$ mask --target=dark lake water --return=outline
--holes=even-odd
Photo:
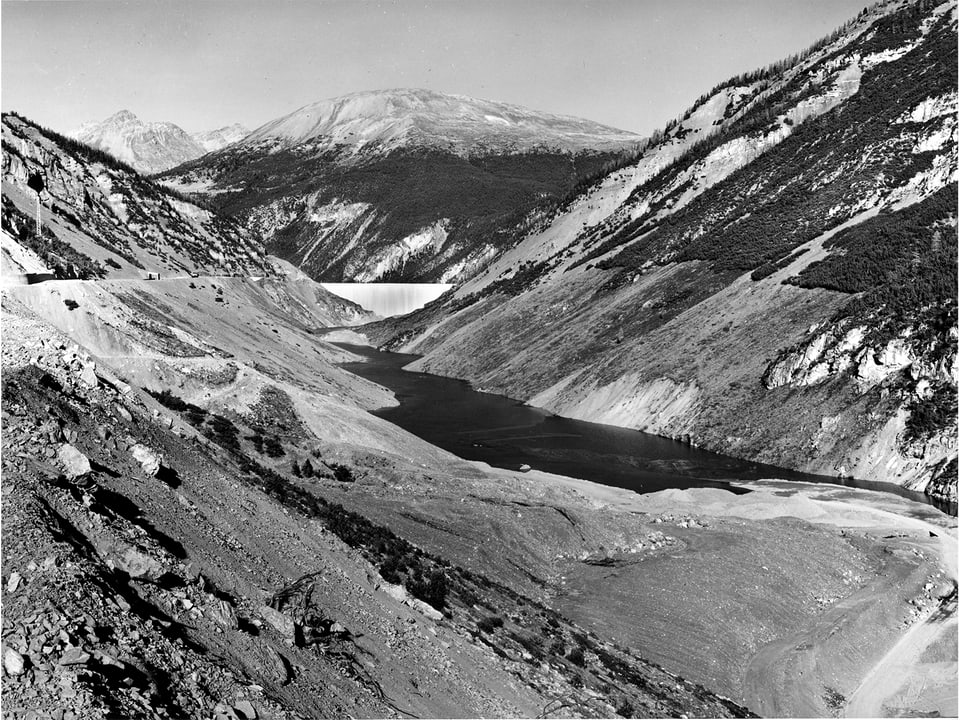
[[[416,355],[382,352],[370,347],[341,343],[334,344],[364,357],[365,361],[342,364],[343,368],[392,390],[400,406],[378,410],[373,413],[432,443],[463,458],[515,470],[526,464],[535,469],[646,493],[669,488],[722,487],[739,493],[748,491],[729,487],[728,482],[769,478],[839,485],[887,492],[937,506],[946,512],[951,510],[923,495],[888,484],[813,475],[725,456],[700,449],[684,443],[625,428],[564,418],[504,396],[477,391],[464,381],[424,373],[403,371],[402,367],[417,359]]]

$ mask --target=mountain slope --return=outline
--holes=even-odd
[[[247,136],[250,131],[240,123],[236,123],[231,125],[209,131],[196,132],[191,134],[191,138],[202,148],[204,152],[212,152],[238,142]]]
[[[439,305],[377,329],[375,335],[395,347],[426,354],[414,367],[457,376],[563,414],[680,437],[715,450],[811,471],[893,482],[956,499],[956,217],[956,3],[889,3],[866,12],[809,52],[771,69],[735,78],[707,94],[633,164],[603,178]]]
[[[146,179],[111,156],[44,129],[15,114],[4,114],[2,122],[3,142],[3,230],[60,266],[60,274],[73,277],[136,276],[185,273],[263,275],[266,259],[261,245],[236,223],[189,202],[173,192]],[[43,183],[41,214],[42,237],[35,237],[36,194],[30,180],[40,178]]]
[[[209,131],[190,134],[172,122],[143,122],[128,110],[122,110],[100,122],[83,125],[73,136],[84,143],[107,152],[142,173],[149,174],[158,173],[199,157],[208,152],[218,150],[242,139],[249,131],[237,124]]]
[[[580,118],[535,112],[519,106],[419,89],[399,89],[356,93],[307,105],[252,132],[244,141],[245,146],[267,145],[275,149],[295,147],[311,141],[311,149],[323,150],[346,146],[358,153],[375,149],[381,154],[397,147],[425,147],[448,150],[465,157],[526,152],[536,148],[550,148],[573,153],[586,150],[619,149],[641,139],[635,135]]]
[[[403,280],[457,282],[469,277],[517,240],[516,225],[552,205],[575,186],[640,142],[634,135],[583,120],[538,113],[508,105],[418,90],[396,90],[355,94],[310,105],[257,129],[240,143],[165,173],[163,182],[185,193],[202,193],[213,206],[244,221],[273,252],[296,265],[316,279],[339,281]]]

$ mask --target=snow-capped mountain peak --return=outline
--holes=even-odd
[[[540,112],[514,105],[421,89],[395,89],[360,92],[312,103],[260,127],[244,139],[244,144],[274,143],[283,148],[309,142],[324,146],[346,145],[358,149],[366,147],[390,148],[411,145],[438,147],[463,155],[484,152],[522,151],[537,147],[551,147],[569,151],[621,148],[640,141],[640,136],[583,119]]]
[[[124,109],[115,113],[101,122],[85,124],[73,134],[76,139],[106,151],[141,172],[148,174],[160,172],[201,156],[208,152],[221,149],[247,135],[247,130],[238,124],[211,131],[190,134],[174,123],[168,121],[144,122],[131,111]]]

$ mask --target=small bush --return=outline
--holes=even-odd
[[[566,658],[572,663],[581,667],[585,667],[585,659],[582,647],[578,646],[574,647],[567,653]]]
[[[482,618],[477,622],[478,628],[481,632],[488,634],[494,631],[495,629],[503,626],[503,621],[500,617],[494,616],[489,616]]]
[[[273,458],[277,458],[282,457],[285,453],[284,449],[277,438],[274,436],[270,436],[265,439],[263,445],[265,454]]]
[[[443,572],[439,570],[433,570],[424,578],[417,575],[407,580],[406,589],[415,597],[425,602],[438,610],[442,610],[445,606],[447,591],[447,581]]]
[[[331,463],[327,465],[334,474],[334,479],[340,482],[346,483],[355,482],[355,478],[350,468],[344,465],[336,463]]]
[[[79,304],[75,301],[71,299],[65,299],[63,303],[67,306],[68,310],[72,311],[79,307]]]
[[[909,442],[928,439],[939,432],[947,429],[952,423],[956,422],[958,407],[956,388],[947,383],[942,383],[935,388],[930,398],[916,400],[910,408],[910,415],[906,422],[905,439]]]

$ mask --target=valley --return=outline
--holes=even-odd
[[[920,615],[907,600],[927,611],[944,582],[955,581],[950,558],[915,534],[918,526],[956,539],[956,518],[907,499],[850,488],[766,481],[738,483],[747,496],[716,489],[669,490],[644,495],[533,470],[524,473],[459,459],[366,412],[396,403],[389,391],[337,368],[337,364],[360,357],[325,341],[316,329],[344,323],[321,307],[297,320],[286,283],[200,277],[165,281],[53,281],[4,291],[4,327],[17,331],[17,346],[5,344],[5,479],[13,489],[9,514],[18,517],[39,502],[75,527],[68,545],[58,529],[45,541],[55,564],[41,573],[26,568],[32,555],[23,548],[5,559],[5,570],[20,577],[7,602],[13,607],[65,572],[82,588],[92,572],[127,583],[123,596],[189,622],[185,640],[158,640],[158,653],[175,652],[190,667],[207,667],[196,646],[217,650],[217,681],[182,686],[183,701],[207,708],[247,700],[268,717],[289,706],[327,714],[351,702],[361,714],[454,714],[451,698],[473,714],[534,715],[549,707],[579,716],[605,716],[616,710],[644,715],[733,714],[701,686],[765,713],[777,697],[777,714],[830,713],[830,690],[851,697],[860,678]],[[357,634],[367,675],[384,694],[361,690],[370,680],[342,680],[319,696],[309,690],[336,668],[304,646],[284,644],[256,613],[291,581],[323,573],[322,591],[311,580],[317,610]],[[397,619],[414,625],[374,625],[378,605],[412,597],[392,589],[380,551],[327,519],[315,519],[312,497],[389,529],[427,558],[442,558],[449,590],[441,613],[410,600]],[[57,486],[46,438],[22,423],[37,391],[53,412],[54,431],[91,459],[95,478],[77,486],[97,502],[87,508],[69,486]],[[784,677],[777,643],[797,644],[796,633],[808,634],[820,660],[812,689],[791,699],[760,678]],[[838,654],[816,628],[839,628],[846,644],[861,625],[840,619],[847,606],[871,632],[857,641],[862,655]],[[154,633],[134,615],[101,650],[123,664],[132,634]],[[157,394],[162,390],[239,430],[225,435]],[[136,442],[149,447],[168,470],[151,476],[124,450]],[[102,661],[90,660],[72,686],[89,709],[101,706],[82,679],[100,677]],[[110,693],[117,707],[135,708],[149,689],[118,686]],[[629,660],[646,680],[609,676],[628,647],[645,658]],[[128,306],[154,308],[153,325],[118,324]],[[216,630],[224,601],[240,620],[235,630]],[[129,568],[131,553],[149,568],[159,562],[167,581]],[[535,644],[537,621],[553,612],[563,619]],[[402,651],[388,639],[402,627],[423,628],[404,636]],[[193,590],[192,568],[200,568],[208,594]],[[64,676],[40,657],[30,671]],[[26,373],[40,371],[57,381],[25,384]],[[120,496],[136,504],[136,515],[118,514]],[[31,629],[25,628],[22,655],[31,659]],[[264,675],[276,662],[293,664],[293,670]],[[417,685],[397,685],[406,666]],[[93,369],[92,381],[77,376],[73,366]],[[288,469],[311,461],[311,477]],[[488,617],[499,617],[506,624],[483,630]],[[437,685],[414,668],[433,667]],[[350,482],[335,478],[337,467],[349,468]],[[47,476],[51,485],[32,485],[27,478]],[[88,408],[81,417],[67,409],[79,402]],[[114,625],[88,606],[96,623]],[[449,694],[449,682],[473,696]],[[807,547],[803,562],[788,547]],[[265,659],[252,665],[241,652]],[[419,654],[442,652],[442,662]],[[281,449],[267,451],[271,436]]]
[[[375,36],[337,23],[356,10],[331,4],[322,22],[310,17],[310,48],[277,47],[310,4],[236,12],[224,26],[215,0],[190,20],[200,53],[189,71],[212,85],[171,84],[205,101],[169,103],[204,134],[118,112],[70,137],[15,111],[3,111],[0,252],[2,714],[19,720],[108,718],[270,720],[321,718],[898,717],[957,716],[957,378],[957,27],[957,0],[883,0],[792,55],[717,83],[662,128],[644,135],[581,118],[424,88],[372,89],[314,101],[307,51],[364,39],[336,64],[346,82],[354,63],[380,52]],[[234,116],[254,81],[271,85],[263,114],[296,97],[284,113],[249,129]],[[589,62],[525,74],[485,46],[484,65],[506,64],[517,82],[578,81]],[[452,63],[467,42],[435,36]],[[248,77],[219,78],[255,55]],[[425,42],[401,53],[408,61],[435,51]],[[660,97],[638,82],[619,91]],[[164,64],[185,59],[164,47]]]

